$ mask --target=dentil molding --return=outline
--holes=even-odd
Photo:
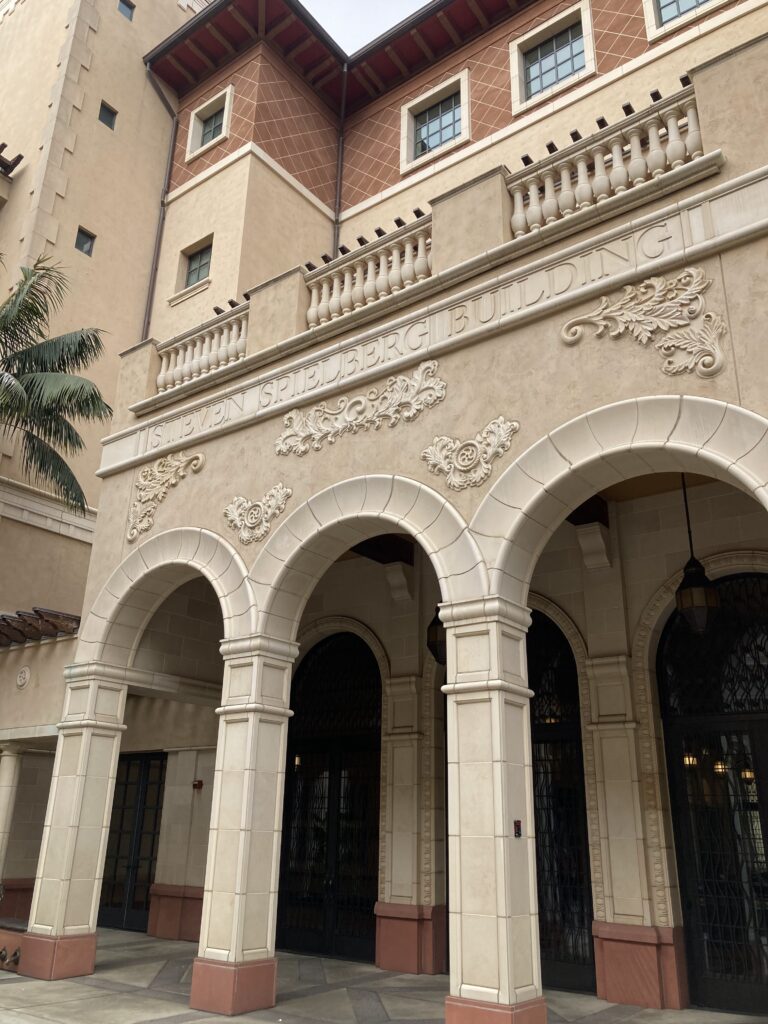
[[[263,540],[270,532],[272,521],[284,511],[287,501],[292,496],[292,490],[279,483],[268,491],[261,501],[252,501],[240,496],[235,497],[231,503],[225,507],[223,514],[230,528],[238,532],[238,538],[244,545]]]
[[[166,497],[170,488],[175,486],[186,476],[188,469],[197,474],[205,462],[205,457],[201,452],[190,456],[181,451],[164,456],[142,469],[136,483],[137,498],[129,508],[127,539],[131,543],[141,534],[151,529],[158,506]]]
[[[725,322],[719,314],[704,312],[704,293],[713,283],[707,279],[702,268],[687,268],[672,277],[650,277],[637,286],[624,286],[622,297],[612,302],[603,295],[597,309],[590,314],[570,319],[563,327],[561,337],[566,344],[573,345],[582,340],[585,325],[594,327],[599,338],[605,334],[614,339],[627,333],[645,347],[652,341],[656,350],[665,358],[661,369],[669,376],[694,372],[702,378],[714,377],[722,370],[725,360],[719,343],[726,331]]]
[[[437,360],[430,360],[421,363],[411,375],[390,376],[382,389],[372,388],[363,394],[341,398],[335,408],[330,408],[324,402],[307,411],[293,410],[285,415],[283,432],[274,444],[278,455],[294,454],[302,456],[312,449],[319,452],[325,442],[332,444],[345,433],[355,433],[361,430],[378,429],[385,423],[391,428],[402,420],[412,421],[423,411],[434,406],[445,398],[446,384],[437,375]]]
[[[423,451],[421,456],[427,463],[430,472],[446,475],[446,485],[455,490],[462,490],[470,486],[479,486],[485,482],[492,472],[492,462],[509,450],[513,436],[519,429],[519,423],[500,416],[492,421],[471,439],[464,441],[446,436],[435,436],[432,444]]]

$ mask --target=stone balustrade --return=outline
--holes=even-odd
[[[308,274],[306,279],[311,295],[307,318],[309,328],[327,323],[431,277],[431,217],[427,215],[363,246],[353,253],[347,254]]]
[[[249,308],[246,303],[221,315],[203,326],[156,346],[162,362],[157,379],[157,392],[161,393],[243,359],[245,355],[248,330]]]
[[[631,114],[619,124],[611,126],[509,177],[507,183],[513,202],[511,225],[514,238],[519,238],[602,202],[610,197],[638,187],[703,155],[702,139],[693,87],[688,88],[640,112]]]

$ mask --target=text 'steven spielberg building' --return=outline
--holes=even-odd
[[[3,294],[41,251],[65,265],[72,288],[54,328],[103,327],[107,353],[92,372],[115,414],[75,463],[93,509],[80,518],[25,481],[12,435],[0,451],[0,866],[4,888],[0,917],[18,919],[21,974],[51,980],[93,972],[97,924],[200,942],[192,974],[191,1007],[228,1015],[275,1005],[276,948],[371,961],[394,972],[450,973],[449,1024],[545,1024],[542,986],[590,991],[610,1001],[673,1009],[690,1005],[768,1013],[768,1],[746,0],[435,0],[351,57],[293,0],[0,0],[0,241]]]

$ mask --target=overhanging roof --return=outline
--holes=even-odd
[[[267,41],[305,82],[336,112],[341,112],[345,64],[349,71],[347,85],[347,109],[354,111],[408,79],[524,7],[531,0],[434,0],[352,55],[347,55],[298,0],[214,0],[202,11],[145,57],[148,67],[182,97],[258,41]]]

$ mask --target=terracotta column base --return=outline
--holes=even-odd
[[[446,1000],[445,1024],[547,1024],[547,1009],[545,999],[542,997],[513,1005],[504,1005],[450,996]]]
[[[190,1008],[212,1013],[231,1016],[256,1010],[271,1008],[276,1002],[277,962],[275,958],[238,963],[226,963],[203,958],[196,958],[193,966],[190,1001]]]
[[[592,929],[594,938],[597,992],[598,997],[614,1003],[620,1003],[656,1009],[683,1009],[689,1005],[686,964],[682,928],[626,925],[594,921]]]
[[[96,952],[96,934],[56,937],[50,937],[27,932],[21,936],[20,955],[18,974],[28,977],[44,980],[58,980],[89,975],[94,972]]]
[[[401,973],[434,975],[447,972],[447,918],[445,906],[431,906],[411,905],[377,902],[375,906],[376,924],[376,942],[375,963],[380,969]]]

